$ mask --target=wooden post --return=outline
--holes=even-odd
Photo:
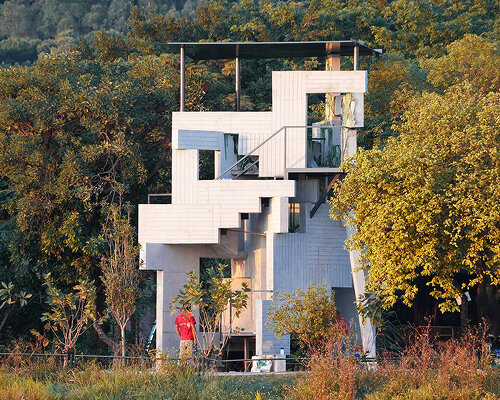
[[[326,52],[327,52],[326,61],[326,71],[340,71],[341,67],[340,62],[340,48],[338,43],[327,43]],[[335,100],[334,95],[327,93],[325,95],[325,114],[326,120],[330,121],[335,119]]]
[[[244,359],[247,360],[248,360],[249,355],[248,354],[248,345],[247,340],[249,339],[245,336],[243,337],[244,343]],[[244,371],[247,372],[248,366],[249,365],[246,361],[244,364]]]
[[[180,50],[180,111],[183,112],[185,111],[185,45],[181,45]]]

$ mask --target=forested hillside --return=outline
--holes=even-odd
[[[95,31],[102,30],[119,35],[126,35],[129,30],[130,7],[135,6],[151,12],[179,17],[191,17],[195,15],[199,0],[94,0],[8,0],[0,2],[0,63],[10,64],[36,61],[38,53],[54,51],[65,51],[77,43],[80,38]]]
[[[422,228],[417,235],[435,234],[425,253],[412,259],[412,271],[402,269],[393,278],[404,286],[388,286],[381,280],[375,280],[371,288],[386,296],[385,306],[393,306],[403,293],[408,305],[416,295],[414,282],[424,264],[437,289],[434,293],[449,305],[456,288],[452,284],[457,271],[468,265],[467,274],[481,279],[468,279],[471,288],[486,281],[498,284],[500,254],[498,204],[491,200],[500,193],[498,165],[491,158],[500,145],[498,94],[500,80],[498,42],[500,30],[498,1],[492,0],[370,0],[250,1],[233,2],[221,0],[198,2],[142,1],[127,1],[13,0],[0,3],[0,57],[5,67],[0,72],[0,263],[0,281],[13,283],[13,289],[0,291],[2,301],[10,296],[11,303],[0,309],[0,340],[5,344],[20,336],[31,341],[33,329],[51,339],[50,330],[45,331],[39,316],[48,309],[44,276],[50,272],[55,283],[68,292],[82,277],[97,287],[97,313],[102,316],[109,302],[102,284],[102,266],[108,259],[106,234],[112,205],[123,210],[120,221],[135,224],[135,205],[145,201],[148,193],[169,192],[171,112],[178,109],[178,55],[169,53],[167,41],[290,41],[358,39],[375,48],[384,48],[384,55],[363,58],[361,68],[370,71],[369,92],[365,101],[365,128],[358,133],[361,146],[374,153],[363,153],[359,176],[370,187],[377,184],[367,179],[379,159],[390,170],[410,146],[417,155],[420,131],[438,132],[438,126],[451,123],[452,128],[425,145],[432,148],[464,127],[478,137],[489,135],[484,144],[490,155],[470,161],[470,165],[490,168],[487,176],[475,177],[481,184],[461,187],[441,201],[447,204],[465,199],[446,223],[451,226],[466,215],[470,224],[454,231],[451,239],[442,231]],[[234,104],[233,81],[234,61],[191,63],[187,65],[187,110],[230,110]],[[272,69],[323,68],[324,59],[260,61],[246,60],[242,63],[242,108],[249,110],[265,110],[270,108],[270,74]],[[354,210],[360,194],[354,180],[337,207],[347,214]],[[484,211],[484,198],[493,210],[482,223],[485,229],[473,235],[470,228]],[[81,348],[98,351],[98,338],[89,330]],[[387,232],[387,218],[375,221],[364,215],[357,228],[366,220],[382,232]],[[445,248],[447,257],[461,256],[459,264],[435,257],[435,249]],[[414,252],[420,245],[411,238],[390,245],[408,244],[403,253]],[[372,260],[386,258],[390,248],[379,249]],[[472,143],[456,145],[467,150],[461,157],[476,149]],[[453,112],[463,104],[462,120],[455,120]],[[384,197],[375,191],[365,198],[373,202]],[[446,192],[454,182],[449,180],[435,190]],[[434,166],[453,165],[444,155]],[[429,104],[441,105],[448,101],[452,108],[443,108],[429,109]],[[414,137],[395,146],[398,135]],[[414,165],[410,159],[403,170],[411,175]],[[361,249],[368,241],[361,235],[356,244]],[[472,168],[451,170],[466,176]],[[432,209],[437,203],[427,203],[428,197],[419,201]],[[406,223],[427,217],[424,211]],[[21,290],[33,295],[24,303]],[[470,242],[481,239],[481,247],[469,246]],[[138,306],[141,313],[147,305],[146,298]],[[113,335],[109,320],[102,326]],[[419,188],[423,181],[414,180],[411,187]],[[352,60],[344,58],[343,67],[350,67]],[[426,256],[434,260],[428,265],[422,261]],[[400,208],[402,216],[409,215],[408,209]],[[402,263],[399,252],[393,263]]]

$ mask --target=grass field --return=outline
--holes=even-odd
[[[189,368],[175,368],[177,371],[159,372],[143,371],[136,369],[123,369],[112,371],[104,371],[90,365],[83,369],[67,371],[47,371],[42,374],[31,374],[27,371],[14,373],[3,372],[0,376],[0,399],[5,400],[24,399],[28,400],[55,399],[59,400],[94,399],[106,400],[117,399],[208,399],[255,399],[258,392],[262,399],[285,399],[287,393],[294,384],[297,377],[290,375],[215,376],[209,373],[199,375]]]
[[[434,343],[425,335],[421,335],[397,360],[379,361],[376,365],[366,366],[346,352],[343,343],[330,343],[320,352],[313,354],[305,372],[283,375],[256,374],[225,376],[201,370],[193,365],[179,365],[173,361],[165,360],[157,370],[135,367],[104,369],[95,364],[89,363],[65,370],[52,358],[36,361],[9,357],[0,364],[0,400],[35,400],[68,399],[125,400],[129,399],[228,400],[238,399],[247,400],[358,400],[469,400],[480,399],[487,400],[500,399],[500,368],[494,366],[484,337],[469,335],[443,343]]]

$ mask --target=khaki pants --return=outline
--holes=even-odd
[[[194,341],[192,340],[181,340],[180,343],[180,353],[179,358],[182,360],[191,359],[193,358],[194,346]]]

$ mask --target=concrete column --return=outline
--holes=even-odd
[[[327,120],[330,121],[336,119],[335,112],[335,93],[325,93],[325,115]],[[326,58],[326,71],[340,71],[341,69],[340,61],[341,61],[339,53],[329,53]]]
[[[240,111],[240,95],[241,91],[240,78],[240,64],[239,49],[239,45],[237,45],[236,48],[235,69],[235,93],[236,107],[236,111]]]
[[[358,316],[363,349],[366,352],[368,357],[376,357],[376,333],[375,328],[369,320],[365,320],[363,324],[362,316]],[[355,297],[357,298],[365,293],[365,275],[364,270],[360,269],[361,265],[359,261],[361,254],[359,251],[349,251]],[[347,240],[349,239],[354,232],[350,227],[346,227]]]
[[[172,298],[176,296],[181,288],[187,281],[187,277],[186,273],[193,270],[197,273],[199,272],[199,262],[201,246],[171,245],[159,245],[155,255],[158,260],[161,269],[157,271],[157,305],[156,313],[157,325],[156,348],[164,352],[174,351],[179,348],[179,338],[176,332],[174,322],[176,314],[172,314],[171,305]]]

